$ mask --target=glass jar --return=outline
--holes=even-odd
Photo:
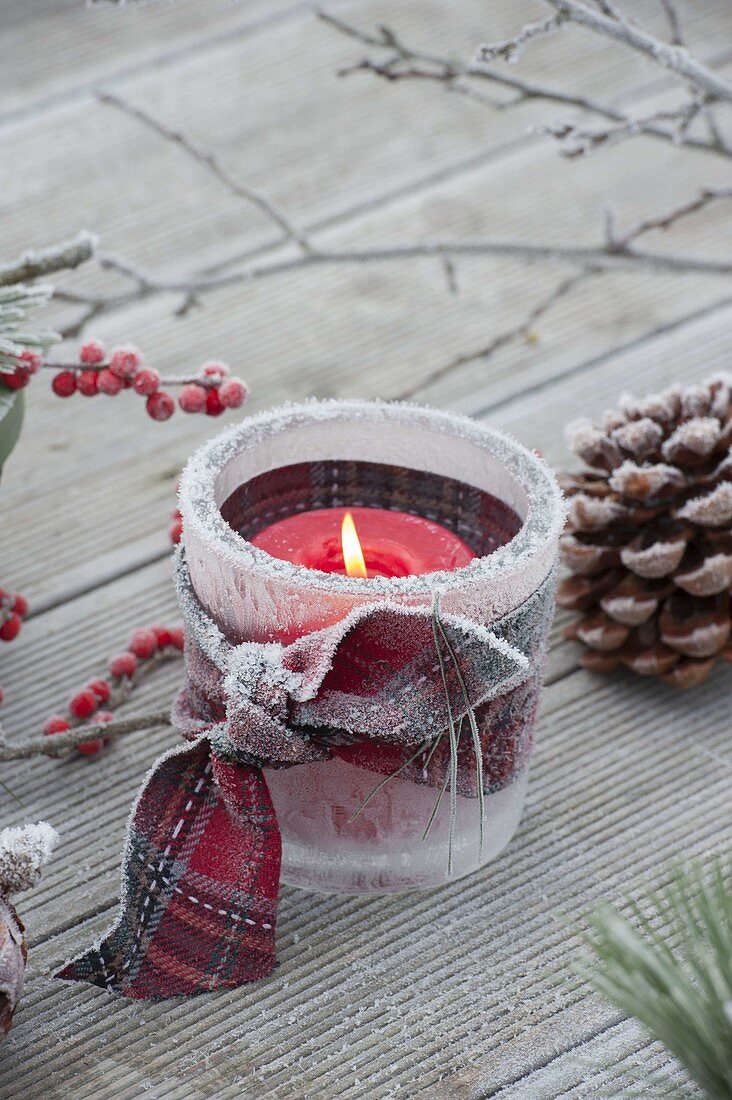
[[[564,511],[560,490],[546,464],[513,440],[464,417],[416,406],[345,400],[289,406],[249,418],[202,448],[190,461],[181,479],[181,508],[188,569],[197,597],[230,641],[287,642],[343,619],[353,607],[387,598],[412,607],[430,608],[438,594],[442,613],[460,615],[497,631],[527,653],[532,671],[520,686],[476,710],[485,765],[482,844],[474,758],[467,750],[460,755],[456,824],[452,840],[452,877],[468,874],[503,850],[518,825],[526,792],[532,736],[553,602],[554,575]],[[446,881],[450,811],[439,769],[397,768],[385,742],[383,767],[371,751],[367,767],[354,748],[338,748],[330,760],[264,771],[277,814],[283,840],[282,881],[304,888],[341,893],[384,893],[430,887]],[[424,516],[455,531],[479,556],[459,569],[406,577],[355,578],[309,569],[270,556],[249,541],[269,524],[303,510],[341,506],[389,508]]]

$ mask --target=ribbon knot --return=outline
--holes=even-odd
[[[162,998],[242,984],[265,976],[275,967],[275,929],[281,855],[280,831],[262,767],[287,767],[336,755],[379,773],[397,764],[401,776],[440,787],[449,770],[457,782],[459,740],[464,719],[469,722],[476,768],[465,792],[483,802],[482,737],[502,736],[507,756],[490,782],[500,787],[513,778],[533,720],[534,681],[553,603],[553,574],[526,605],[489,629],[478,623],[432,610],[380,602],[356,608],[341,621],[284,646],[274,643],[229,644],[196,599],[181,552],[177,565],[178,590],[186,627],[187,682],[174,703],[173,718],[187,742],[158,758],[144,782],[130,818],[123,860],[123,888],[118,919],[100,943],[64,968],[57,977],[86,981],[133,998]],[[527,685],[517,707],[512,704],[521,685]],[[422,754],[424,758],[409,773],[403,770]]]

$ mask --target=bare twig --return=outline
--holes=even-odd
[[[732,158],[732,151],[716,134],[706,139],[686,133],[680,138],[677,125],[667,126],[650,116],[641,125],[629,115],[615,107],[588,97],[569,93],[530,81],[480,63],[465,64],[454,59],[413,48],[400,39],[390,27],[381,26],[374,32],[365,31],[325,11],[318,11],[319,18],[345,35],[367,46],[390,51],[385,61],[377,61],[368,57],[340,71],[342,76],[357,71],[368,71],[391,82],[407,79],[428,80],[442,84],[451,90],[478,100],[494,109],[507,110],[529,101],[543,101],[580,109],[600,116],[627,129],[628,137],[641,133],[659,140],[688,147],[717,156]],[[511,91],[511,97],[500,100],[478,94],[472,82],[488,82]]]
[[[596,150],[642,134],[654,134],[660,124],[665,124],[665,130],[679,144],[691,144],[687,139],[691,123],[707,108],[703,102],[694,99],[673,110],[655,112],[647,117],[632,118],[613,126],[600,129],[587,129],[570,122],[558,124],[538,126],[536,131],[557,139],[563,146],[562,153],[569,158],[585,155]],[[712,135],[718,152],[732,158],[732,149],[725,144],[720,133]]]
[[[31,282],[39,278],[44,278],[59,271],[75,269],[93,256],[97,242],[96,236],[84,231],[71,240],[40,250],[31,249],[27,251],[14,263],[0,267],[0,286],[5,286]]]
[[[66,755],[78,746],[99,738],[115,738],[140,731],[172,724],[169,710],[161,710],[152,713],[133,715],[104,724],[87,724],[62,733],[26,740],[13,745],[5,741],[0,743],[0,762],[23,759],[39,756],[57,757]]]
[[[398,394],[398,399],[410,399],[426,388],[443,380],[465,365],[478,360],[489,361],[497,351],[519,339],[531,337],[533,327],[555,304],[573,291],[578,285],[597,273],[596,269],[586,268],[564,279],[530,311],[526,317],[519,323],[492,338],[487,344],[475,350],[461,354],[432,371],[412,386]]]
[[[422,258],[437,260],[444,268],[460,257],[489,257],[509,259],[527,263],[544,262],[568,263],[583,268],[590,267],[602,270],[650,271],[675,274],[732,275],[732,259],[711,259],[634,249],[604,242],[601,246],[564,246],[508,240],[479,238],[470,240],[441,240],[390,246],[317,252],[249,266],[241,270],[212,275],[194,273],[176,278],[157,277],[142,271],[130,263],[108,255],[98,256],[98,262],[106,269],[124,275],[134,282],[133,290],[106,298],[76,296],[76,301],[87,306],[85,317],[101,315],[160,294],[180,294],[194,300],[207,293],[256,282],[286,274],[294,274],[321,267],[361,266],[373,263],[396,263]]]
[[[454,85],[458,80],[473,79],[494,83],[517,94],[508,102],[496,104],[492,99],[487,101],[493,106],[512,106],[529,99],[545,100],[594,112],[606,117],[622,119],[622,115],[611,108],[590,98],[571,94],[533,83],[479,64],[469,64],[412,48],[402,41],[391,28],[382,26],[374,33],[366,32],[326,11],[318,10],[319,19],[349,37],[365,45],[393,51],[396,56],[381,69],[366,61],[350,70],[342,70],[344,74],[357,68],[367,68],[391,80],[414,76]],[[432,68],[413,70],[395,68],[398,61],[412,62]]]
[[[566,18],[562,13],[556,15],[540,22],[525,25],[517,35],[510,39],[498,43],[481,45],[478,52],[481,61],[488,63],[501,59],[509,62],[513,62],[518,60],[526,45],[531,41],[554,33],[559,29]]]
[[[672,209],[664,214],[650,217],[640,222],[624,234],[618,237],[612,229],[608,235],[608,240],[611,247],[618,248],[622,251],[627,249],[629,245],[643,235],[653,230],[666,230],[685,218],[703,209],[712,203],[722,200],[732,199],[732,188],[718,189],[709,189],[705,188],[694,198]]]
[[[566,20],[620,43],[675,74],[695,87],[706,96],[732,103],[732,83],[698,60],[685,47],[666,43],[627,21],[613,18],[594,10],[579,0],[543,0]]]
[[[115,94],[102,92],[97,94],[100,101],[118,109],[154,131],[166,140],[175,144],[186,152],[190,157],[203,166],[233,194],[256,206],[280,229],[285,239],[294,242],[304,254],[311,251],[311,247],[305,235],[293,225],[289,218],[267,197],[257,190],[234,179],[226,170],[215,155],[195,144],[187,135],[164,124],[142,109],[134,106]]]
[[[672,44],[679,46],[683,46],[683,39],[679,17],[672,0],[660,0],[661,6],[666,16],[669,26]]]

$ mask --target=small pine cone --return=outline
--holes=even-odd
[[[41,822],[36,825],[6,829],[0,832],[0,1041],[12,1026],[13,1014],[22,993],[27,950],[23,924],[9,899],[11,895],[33,885],[39,878],[43,864],[48,860],[58,836],[49,824]]]
[[[564,633],[585,646],[581,664],[592,670],[606,673],[622,667],[682,688],[694,686],[706,680],[719,657],[732,663],[732,374],[691,387],[673,386],[662,393],[638,399],[623,394],[618,407],[605,413],[598,424],[577,421],[567,428],[568,444],[590,470],[559,475],[569,503],[567,526],[561,540],[562,557],[571,574],[559,585],[558,603],[580,614]]]

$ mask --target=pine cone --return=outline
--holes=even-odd
[[[27,946],[23,925],[8,899],[14,893],[27,888],[38,880],[43,865],[49,857],[58,836],[49,824],[41,822],[36,825],[6,829],[0,832],[0,1040],[7,1034],[12,1024],[13,1014],[23,988]]]
[[[621,665],[683,688],[704,682],[718,657],[732,662],[731,620],[732,562],[732,375],[726,374],[697,387],[676,386],[641,400],[622,396],[619,409],[605,413],[601,426],[579,421],[567,428],[568,444],[592,472],[559,475],[569,502],[568,523],[561,541],[563,560],[573,574],[559,585],[558,603],[582,614],[564,633],[587,646],[580,663],[592,670],[609,673]]]

